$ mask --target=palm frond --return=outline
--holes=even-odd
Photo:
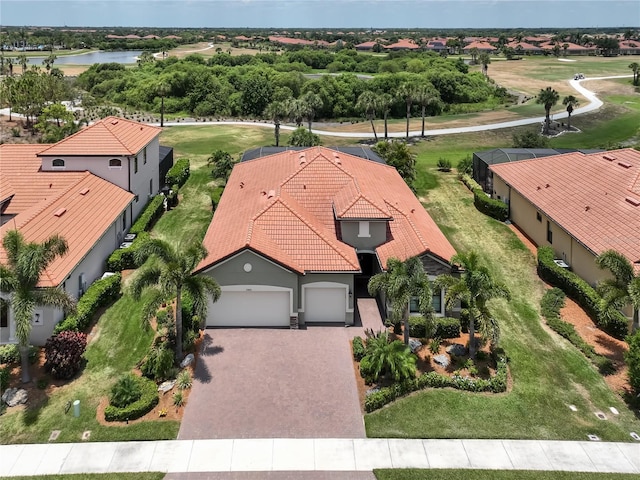
[[[17,280],[15,274],[11,269],[4,265],[0,264],[0,292],[6,293],[10,293],[16,290],[18,286]]]
[[[629,284],[628,288],[629,296],[633,305],[636,310],[640,310],[640,276],[636,276]]]
[[[184,289],[190,293],[194,303],[194,313],[199,316],[202,322],[206,317],[208,308],[208,304],[210,297],[214,303],[218,300],[221,294],[221,289],[217,282],[212,278],[204,276],[189,276],[184,283]]]
[[[607,269],[612,273],[614,277],[620,284],[625,286],[630,283],[634,276],[633,266],[626,257],[614,250],[608,250],[600,254],[596,259],[596,264],[602,269]]]
[[[135,253],[135,259],[138,265],[142,265],[150,257],[155,256],[161,259],[162,263],[175,263],[177,255],[175,250],[169,243],[159,239],[151,239],[144,242]]]
[[[149,327],[149,323],[151,319],[156,313],[158,309],[163,302],[165,298],[165,294],[160,289],[156,288],[149,288],[148,291],[149,298],[145,302],[141,314],[141,324],[145,329]]]
[[[52,287],[48,288],[40,288],[35,290],[33,297],[36,304],[44,306],[53,307],[58,309],[62,309],[65,313],[70,314],[75,313],[76,305],[76,300],[70,296],[67,292],[60,288],[56,287]]]
[[[7,256],[8,264],[12,266],[15,266],[21,250],[25,243],[23,235],[17,230],[8,230],[5,234],[2,240],[2,244]]]
[[[53,261],[56,257],[65,255],[68,250],[68,244],[66,240],[59,235],[53,235],[48,238],[41,244],[41,248],[43,253],[43,258],[47,265]]]
[[[162,273],[162,271],[158,266],[151,264],[146,264],[142,267],[140,267],[132,277],[128,283],[128,289],[130,293],[135,299],[139,299],[144,289],[158,283]]]
[[[15,333],[21,346],[27,346],[32,328],[32,319],[35,307],[35,301],[31,295],[13,295],[12,302],[12,307],[15,325]]]

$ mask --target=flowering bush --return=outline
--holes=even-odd
[[[64,331],[49,338],[46,343],[45,348],[45,369],[51,373],[53,377],[61,379],[68,379],[74,376],[80,368],[82,356],[86,348],[87,342],[86,334],[80,332],[70,331]]]

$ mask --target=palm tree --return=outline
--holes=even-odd
[[[374,135],[376,144],[378,140],[377,134],[375,128],[374,121],[378,104],[377,98],[376,94],[371,91],[366,90],[358,98],[357,102],[355,106],[356,110],[360,111],[365,114],[367,118],[370,122]]]
[[[556,105],[559,100],[559,95],[557,91],[551,87],[546,87],[546,89],[541,89],[536,99],[536,103],[544,106],[546,116],[545,117],[545,122],[544,133],[547,134],[549,133],[550,123],[550,111],[553,106]]]
[[[397,97],[402,100],[406,103],[406,138],[409,139],[409,130],[411,111],[412,104],[415,97],[416,88],[414,84],[407,82],[400,85],[396,93]]]
[[[263,114],[270,119],[274,123],[275,129],[274,133],[275,137],[275,146],[278,147],[279,145],[281,120],[287,116],[287,107],[285,103],[279,101],[275,101],[268,104]]]
[[[318,112],[324,105],[322,99],[318,94],[311,92],[306,92],[300,99],[303,117],[307,119],[309,132],[313,131],[312,130],[312,123],[315,116]]]
[[[491,60],[490,56],[488,52],[481,52],[478,57],[479,64],[480,62],[482,66],[482,71],[483,75],[488,76],[488,66],[491,62]]]
[[[389,258],[386,271],[375,275],[369,280],[368,291],[373,296],[383,292],[392,309],[392,321],[396,323],[403,322],[405,346],[409,344],[409,307],[412,297],[417,297],[420,313],[429,318],[432,308],[432,291],[428,276],[421,261],[418,257],[412,257],[403,262],[396,258]]]
[[[393,380],[399,382],[413,378],[415,378],[416,370],[416,358],[405,344],[397,340],[390,342],[388,331],[380,332],[374,336],[368,336],[366,344],[366,356],[371,366],[373,375],[376,379],[381,375],[390,374]]]
[[[9,302],[12,308],[13,312],[21,359],[22,383],[30,382],[29,365],[29,340],[32,327],[32,321],[36,305],[62,309],[67,313],[73,312],[75,308],[75,302],[66,291],[57,287],[38,287],[41,276],[50,264],[58,257],[65,255],[68,250],[67,242],[61,236],[53,235],[40,243],[32,242],[26,242],[22,234],[16,230],[9,230],[1,241],[7,257],[7,265],[0,265],[0,292],[10,294]]]
[[[302,103],[299,99],[289,99],[284,102],[284,107],[290,120],[295,123],[298,128],[302,126],[304,118]]]
[[[143,322],[148,322],[155,313],[164,299],[169,296],[176,296],[175,316],[176,322],[176,339],[175,354],[178,361],[182,360],[182,294],[183,290],[187,291],[193,299],[195,312],[201,320],[206,317],[208,303],[207,295],[211,296],[214,302],[218,300],[221,293],[219,285],[212,278],[200,275],[192,275],[193,271],[201,260],[207,256],[207,250],[199,243],[194,243],[184,248],[176,248],[164,241],[157,239],[152,239],[142,245],[136,253],[136,261],[140,264],[146,261],[133,278],[129,288],[134,298],[139,300],[144,290],[150,289],[153,293],[143,309]]]
[[[28,59],[27,55],[23,53],[17,57],[17,63],[21,65],[22,69],[22,73],[23,75],[26,71],[28,66]]]
[[[571,130],[571,116],[573,112],[575,107],[579,106],[579,101],[574,95],[569,95],[563,98],[563,105],[566,105],[566,110],[568,114],[567,126],[567,130]]]
[[[422,124],[422,129],[421,136],[424,137],[425,127],[425,117],[426,107],[432,105],[437,105],[440,101],[440,97],[439,93],[431,83],[427,82],[428,83],[421,84],[416,87],[415,94],[415,100],[421,108]]]
[[[163,127],[164,125],[164,101],[165,97],[170,93],[170,89],[166,82],[160,79],[156,87],[157,96],[158,94],[161,98],[161,122],[160,126]]]
[[[14,59],[10,57],[6,58],[6,60],[9,72],[9,77],[12,77],[13,75],[14,64]]]
[[[471,64],[473,65],[477,64],[477,58],[479,54],[479,51],[477,47],[472,47],[469,52],[471,56]]]
[[[600,268],[609,270],[612,274],[613,278],[601,281],[598,285],[598,290],[602,296],[603,308],[605,315],[615,309],[619,311],[631,303],[633,311],[633,320],[632,327],[635,332],[640,327],[639,322],[640,300],[640,274],[635,275],[633,266],[625,256],[613,250],[608,250],[599,255],[596,259],[596,263]]]
[[[627,67],[631,69],[632,69],[633,75],[633,84],[634,86],[638,86],[640,82],[640,64],[637,62],[633,62]]]
[[[445,303],[448,308],[452,308],[455,303],[459,301],[467,306],[469,313],[469,351],[471,359],[475,359],[475,332],[477,327],[482,338],[490,340],[493,347],[497,346],[499,339],[499,326],[491,314],[487,304],[491,300],[497,298],[510,299],[510,294],[506,286],[495,281],[486,266],[480,264],[480,260],[476,252],[472,251],[465,254],[458,254],[451,258],[451,262],[460,266],[462,273],[458,278],[448,274],[438,276],[434,283],[437,288],[445,288]]]
[[[42,63],[45,67],[45,70],[49,73],[50,73],[55,61],[58,57],[54,54],[52,53],[44,59]]]
[[[377,95],[377,107],[378,111],[382,113],[384,122],[384,132],[385,140],[388,139],[388,115],[394,103],[394,99],[390,94],[386,93],[381,94]]]

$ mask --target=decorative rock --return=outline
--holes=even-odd
[[[444,354],[440,354],[433,357],[433,360],[438,364],[444,367],[445,367],[449,366],[450,362],[450,360],[448,356]]]
[[[27,391],[23,389],[13,388],[8,388],[4,393],[1,398],[9,407],[13,407],[18,405],[27,403],[28,399],[28,395]]]
[[[410,339],[409,342],[409,346],[412,353],[415,353],[422,345],[422,344],[419,340],[415,339]]]
[[[164,394],[171,390],[175,385],[176,381],[174,380],[170,380],[164,382],[158,386],[158,391]]]
[[[180,368],[184,368],[190,365],[194,360],[194,355],[190,353],[184,358],[180,364]]]
[[[467,351],[466,347],[464,345],[456,343],[457,344],[453,344],[446,348],[446,352],[452,355],[458,356],[462,356],[466,355]]]

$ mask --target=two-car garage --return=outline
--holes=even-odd
[[[259,285],[235,285],[233,286],[222,286],[222,293],[220,299],[214,303],[210,303],[207,318],[207,326],[222,327],[289,327],[291,316],[299,311],[293,308],[293,290],[289,288]],[[345,323],[348,303],[348,285],[330,282],[317,282],[303,285],[301,291],[302,298],[300,311],[301,319],[306,323]]]

